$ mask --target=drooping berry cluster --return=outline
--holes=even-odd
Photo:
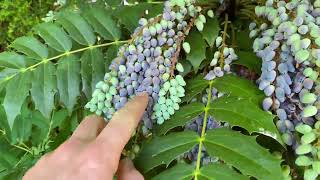
[[[111,118],[114,112],[124,106],[128,99],[141,92],[147,92],[149,96],[149,103],[143,117],[144,125],[144,130],[151,129],[154,122],[161,124],[166,120],[170,118],[174,111],[179,109],[180,98],[184,96],[185,90],[184,91],[185,81],[181,75],[176,75],[177,72],[183,71],[182,65],[177,62],[182,46],[188,54],[190,51],[190,45],[183,40],[194,24],[199,30],[203,30],[203,25],[206,21],[204,16],[200,14],[201,8],[193,6],[195,0],[171,0],[165,2],[163,14],[148,20],[144,18],[139,20],[139,26],[135,31],[130,42],[119,49],[118,57],[114,59],[110,67],[110,72],[106,73],[104,80],[98,83],[92,99],[86,106],[90,111],[95,112],[99,115],[103,114],[107,119]]]
[[[257,6],[255,10],[257,16],[265,18],[267,22],[263,23],[258,28],[254,22],[250,26],[251,31],[250,36],[255,38],[253,49],[262,60],[262,73],[259,82],[259,88],[264,91],[266,97],[263,102],[263,108],[267,111],[271,110],[277,113],[279,119],[277,125],[283,137],[284,142],[295,149],[297,154],[312,158],[315,163],[319,160],[315,152],[300,150],[306,147],[305,143],[310,141],[304,141],[307,137],[311,139],[312,134],[306,136],[306,134],[301,137],[296,136],[295,129],[299,132],[301,127],[314,127],[315,122],[319,120],[319,88],[319,84],[320,48],[320,0],[314,2],[307,0],[279,1],[267,0],[265,6]],[[308,164],[305,171],[305,179],[315,179],[320,173],[317,169]],[[303,165],[301,158],[297,158],[297,165]]]

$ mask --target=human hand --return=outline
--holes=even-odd
[[[121,109],[115,113],[111,121],[106,126],[104,119],[94,115],[86,117],[70,138],[51,153],[45,155],[27,172],[23,178],[25,180],[103,180],[111,180],[117,174],[117,179],[122,180],[128,179],[133,180],[141,180],[145,178],[135,169],[132,162],[128,159],[120,160],[122,150],[130,139],[132,134],[135,130],[143,114],[148,102],[148,95],[142,94],[130,101]]]

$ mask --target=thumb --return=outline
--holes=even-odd
[[[127,158],[125,158],[120,161],[117,173],[118,180],[129,180],[127,179],[134,180],[144,180],[144,178],[140,172],[136,170],[131,160]]]

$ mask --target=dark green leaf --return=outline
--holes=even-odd
[[[70,114],[72,113],[74,106],[77,102],[78,95],[79,97],[80,95],[80,63],[79,59],[75,56],[74,55],[70,55],[64,57],[59,60],[59,63],[57,69],[57,85],[59,92],[60,96],[60,100],[67,108]]]
[[[25,72],[18,75],[9,81],[6,87],[6,93],[3,105],[7,115],[8,123],[11,128],[13,127],[14,121],[16,118],[21,112],[21,107],[26,98],[29,94],[29,91],[31,83],[31,75],[29,72]]]
[[[146,172],[160,165],[167,165],[180,155],[186,152],[196,145],[199,141],[199,136],[195,132],[189,131],[183,131],[185,132],[173,133],[162,137],[151,139],[153,140],[145,145],[135,161],[136,165],[141,171]]]
[[[64,121],[65,121],[68,116],[68,110],[66,109],[62,109],[53,113],[52,122],[52,128],[60,127]]]
[[[202,32],[202,35],[205,40],[206,40],[210,47],[213,47],[215,43],[216,38],[218,37],[220,31],[220,27],[219,22],[217,18],[207,18],[207,23],[206,23]]]
[[[18,51],[23,53],[32,58],[37,60],[41,60],[47,58],[48,56],[48,50],[45,45],[44,45],[35,38],[30,36],[24,36],[16,39],[10,46],[17,50]]]
[[[237,44],[239,48],[239,49],[247,51],[252,51],[252,49],[253,39],[249,38],[249,33],[251,32],[245,31],[239,31],[237,32],[236,33]]]
[[[259,74],[261,74],[261,69],[262,63],[261,59],[260,59],[251,51],[239,51],[236,53],[238,56],[238,60],[234,61],[233,64],[241,65],[246,67],[250,70],[255,72]]]
[[[113,46],[110,46],[107,50],[105,54],[105,64],[106,70],[108,70],[111,63],[117,56],[118,50],[119,50],[119,46],[115,45],[111,45]]]
[[[201,34],[200,33],[200,32],[194,30],[190,32],[185,41],[189,43],[191,48],[191,50],[189,54],[187,54],[187,59],[192,65],[196,72],[197,72],[199,67],[201,63],[206,57],[206,43]]]
[[[32,98],[35,104],[37,110],[39,110],[45,117],[49,119],[51,117],[51,113],[54,108],[54,97],[56,93],[57,84],[56,79],[56,71],[55,66],[50,62],[48,62],[42,65],[41,65],[34,71],[33,75],[33,79],[31,91]]]
[[[224,164],[212,163],[201,168],[200,170],[199,179],[208,180],[249,180],[250,178],[241,174],[238,173],[226,165]]]
[[[16,69],[25,68],[26,66],[26,62],[25,57],[14,52],[2,52],[4,53],[0,53],[0,67],[11,68]]]
[[[71,40],[64,30],[55,24],[53,23],[43,23],[35,27],[36,32],[42,37],[49,46],[60,52],[66,52],[71,50],[72,46],[72,42]]]
[[[134,32],[134,31],[138,24],[139,19],[142,17],[154,17],[162,13],[163,7],[163,6],[164,5],[160,4],[140,3],[139,4],[130,6],[120,6],[116,9],[114,13],[114,17],[118,18],[121,24],[123,24],[130,32]],[[149,12],[146,16],[145,12],[147,11]]]
[[[32,131],[32,144],[33,146],[37,146],[47,137],[49,129],[50,124],[49,120],[51,119],[46,118],[38,111],[33,111],[32,115],[33,115],[32,119],[31,119],[34,126],[33,130]]]
[[[232,96],[236,96],[242,98],[251,99],[253,103],[254,102],[255,102],[260,105],[262,100],[264,96],[263,92],[260,91],[255,84],[250,81],[246,79],[241,78],[234,75],[227,75],[221,78],[216,78],[213,82],[213,87],[217,89],[219,92],[223,92],[228,94]]]
[[[202,103],[194,102],[181,107],[168,121],[167,121],[162,125],[157,128],[157,133],[162,135],[167,133],[170,130],[176,127],[186,125],[186,123],[190,121],[199,115],[203,112],[205,107]]]
[[[188,102],[192,100],[192,98],[193,98],[197,95],[204,91],[204,89],[208,87],[209,85],[209,81],[205,80],[203,76],[201,75],[199,75],[193,79],[191,79],[187,81],[186,90],[186,95],[183,99],[182,101],[184,102]]]
[[[95,88],[96,83],[97,83],[102,80],[103,80],[105,72],[105,64],[104,66],[105,61],[102,53],[101,50],[97,49],[91,49],[86,51],[85,51],[81,58],[81,73],[83,80],[83,90],[89,100],[91,97],[92,92]]]
[[[121,36],[121,32],[115,21],[112,18],[110,10],[108,10],[105,8],[95,6],[89,9],[90,10],[85,11],[84,16],[88,22],[92,25],[96,32],[100,34],[104,39],[109,40],[119,40]]]
[[[225,121],[229,123],[233,126],[239,126],[247,130],[251,133],[256,132],[269,136],[275,139],[281,143],[281,138],[276,127],[273,122],[274,116],[264,111],[256,105],[251,102],[250,100],[242,98],[229,96],[225,96],[218,99],[213,102],[210,106],[209,114],[213,116],[216,119],[220,121]]]
[[[195,167],[193,165],[187,164],[178,164],[173,167],[163,172],[152,178],[152,180],[166,180],[170,179],[175,180],[191,180],[194,175],[194,171]]]
[[[223,128],[208,131],[205,137],[204,144],[206,149],[210,156],[214,156],[218,157],[222,160],[240,170],[243,174],[253,176],[259,179],[273,179],[275,180],[282,179],[282,173],[280,165],[281,164],[281,160],[270,154],[270,152],[262,147],[256,142],[255,137],[247,136],[243,135],[238,132],[233,131]]]
[[[15,143],[24,142],[28,140],[31,135],[32,125],[32,120],[31,122],[32,116],[32,111],[29,110],[27,102],[25,102],[21,109],[21,113],[16,119],[13,126],[12,131],[12,139],[13,143]]]
[[[95,44],[96,40],[96,38],[90,25],[85,21],[83,17],[81,17],[78,13],[70,11],[66,11],[59,14],[58,19],[57,21],[65,28],[68,33],[74,40],[80,44],[85,45],[91,45]]]

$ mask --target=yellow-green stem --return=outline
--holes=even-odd
[[[200,174],[201,158],[203,146],[203,143],[205,139],[206,128],[208,119],[210,106],[211,102],[212,95],[213,81],[210,81],[207,104],[206,105],[204,112],[203,126],[202,128],[201,135],[199,141],[199,146],[198,150],[196,166],[195,175],[195,180],[198,180],[198,175]]]
[[[67,55],[73,54],[84,51],[90,49],[104,47],[112,45],[117,44],[127,43],[129,41],[127,40],[125,41],[117,41],[101,44],[90,46],[83,48],[61,54],[47,59],[43,59],[43,60],[33,65],[26,68],[22,69],[18,72],[12,75],[7,77],[6,79],[1,82],[0,81],[0,85],[5,82],[13,78],[17,75],[24,72],[29,71],[39,66],[40,65],[44,64],[50,61],[60,58],[64,56],[69,56]]]

